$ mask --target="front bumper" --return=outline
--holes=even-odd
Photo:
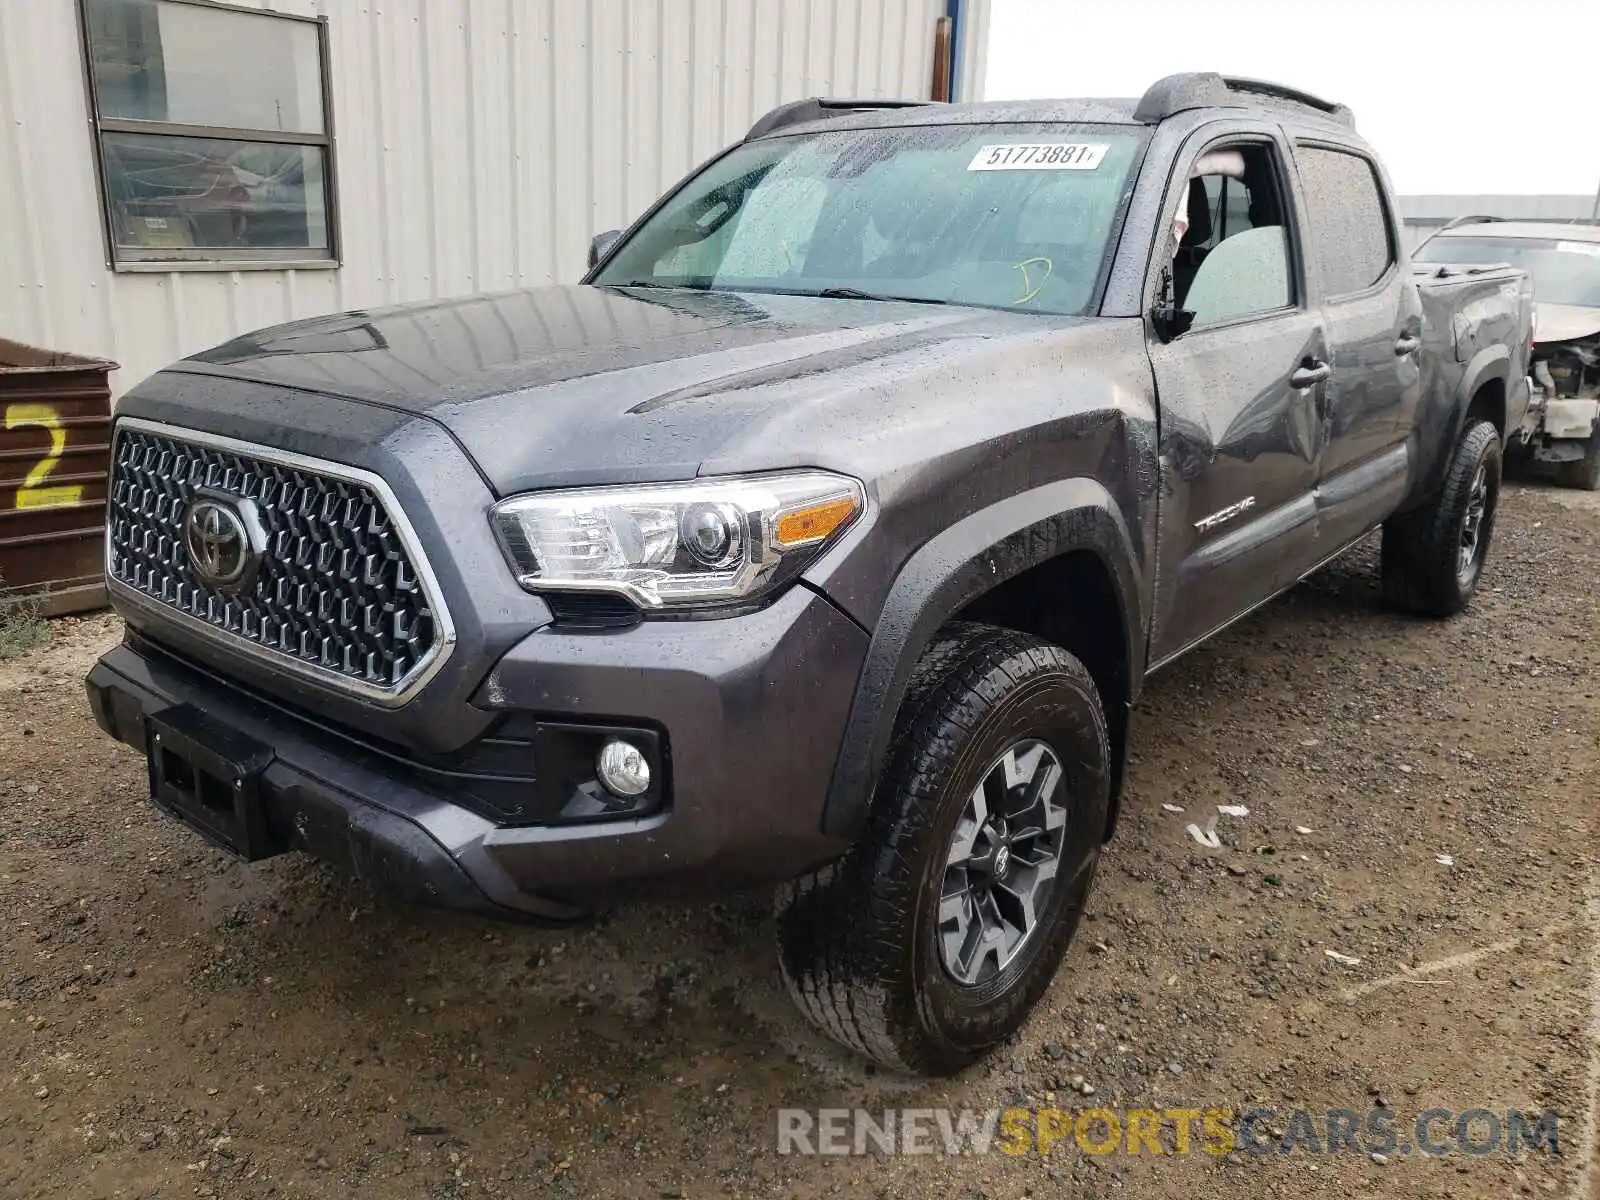
[[[1577,445],[1577,452],[1572,457],[1582,457],[1582,443],[1589,439],[1600,422],[1600,399],[1589,397],[1550,398],[1545,403],[1542,432],[1548,442],[1571,441]]]
[[[149,716],[184,703],[273,750],[259,789],[266,822],[282,845],[311,853],[408,900],[502,916],[557,920],[574,918],[629,891],[721,889],[790,878],[842,852],[846,845],[821,833],[821,812],[868,637],[822,597],[799,585],[759,612],[727,620],[646,622],[621,631],[566,631],[551,625],[528,635],[492,668],[473,702],[490,716],[537,714],[541,719],[646,725],[662,730],[670,761],[670,790],[663,810],[645,817],[568,825],[513,824],[495,819],[433,774],[302,711],[284,706],[143,641],[105,654],[85,681],[91,706],[105,732],[144,751]]]

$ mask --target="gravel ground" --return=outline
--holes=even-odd
[[[778,983],[765,898],[630,908],[582,930],[534,930],[400,908],[298,856],[246,868],[205,847],[145,804],[142,759],[97,734],[78,682],[95,655],[120,635],[112,617],[56,622],[54,643],[0,670],[0,1194],[9,1197],[904,1196],[1005,1200],[1031,1195],[1439,1197],[1589,1194],[1596,1040],[1595,847],[1600,606],[1600,498],[1524,485],[1507,490],[1485,590],[1464,618],[1439,624],[1389,615],[1377,603],[1375,545],[1368,545],[1153,680],[1138,716],[1122,827],[1105,860],[1090,913],[1051,991],[1017,1041],[959,1079],[928,1084],[883,1077],[836,1051],[800,1024]],[[1424,1108],[1557,1110],[1561,1155],[1087,1155],[1065,1142],[1046,1156],[813,1157],[775,1154],[778,1108],[1088,1106],[1391,1109],[1403,1131]],[[1249,816],[1220,818],[1221,850],[1202,849],[1183,829],[1221,803],[1248,805]]]

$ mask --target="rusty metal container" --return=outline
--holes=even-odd
[[[103,573],[111,411],[108,375],[117,365],[104,360],[46,350],[0,339],[0,595],[22,594],[38,598],[45,616],[88,610],[105,605]]]

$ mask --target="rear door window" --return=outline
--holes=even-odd
[[[1319,263],[1326,295],[1336,297],[1362,292],[1380,281],[1395,261],[1394,240],[1375,169],[1370,161],[1355,153],[1302,144],[1295,151],[1306,202],[1313,254]]]

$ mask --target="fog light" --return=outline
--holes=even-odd
[[[651,776],[649,766],[645,756],[639,749],[627,741],[613,738],[604,744],[598,756],[596,767],[599,780],[607,790],[619,797],[630,798],[640,795],[649,788]]]

